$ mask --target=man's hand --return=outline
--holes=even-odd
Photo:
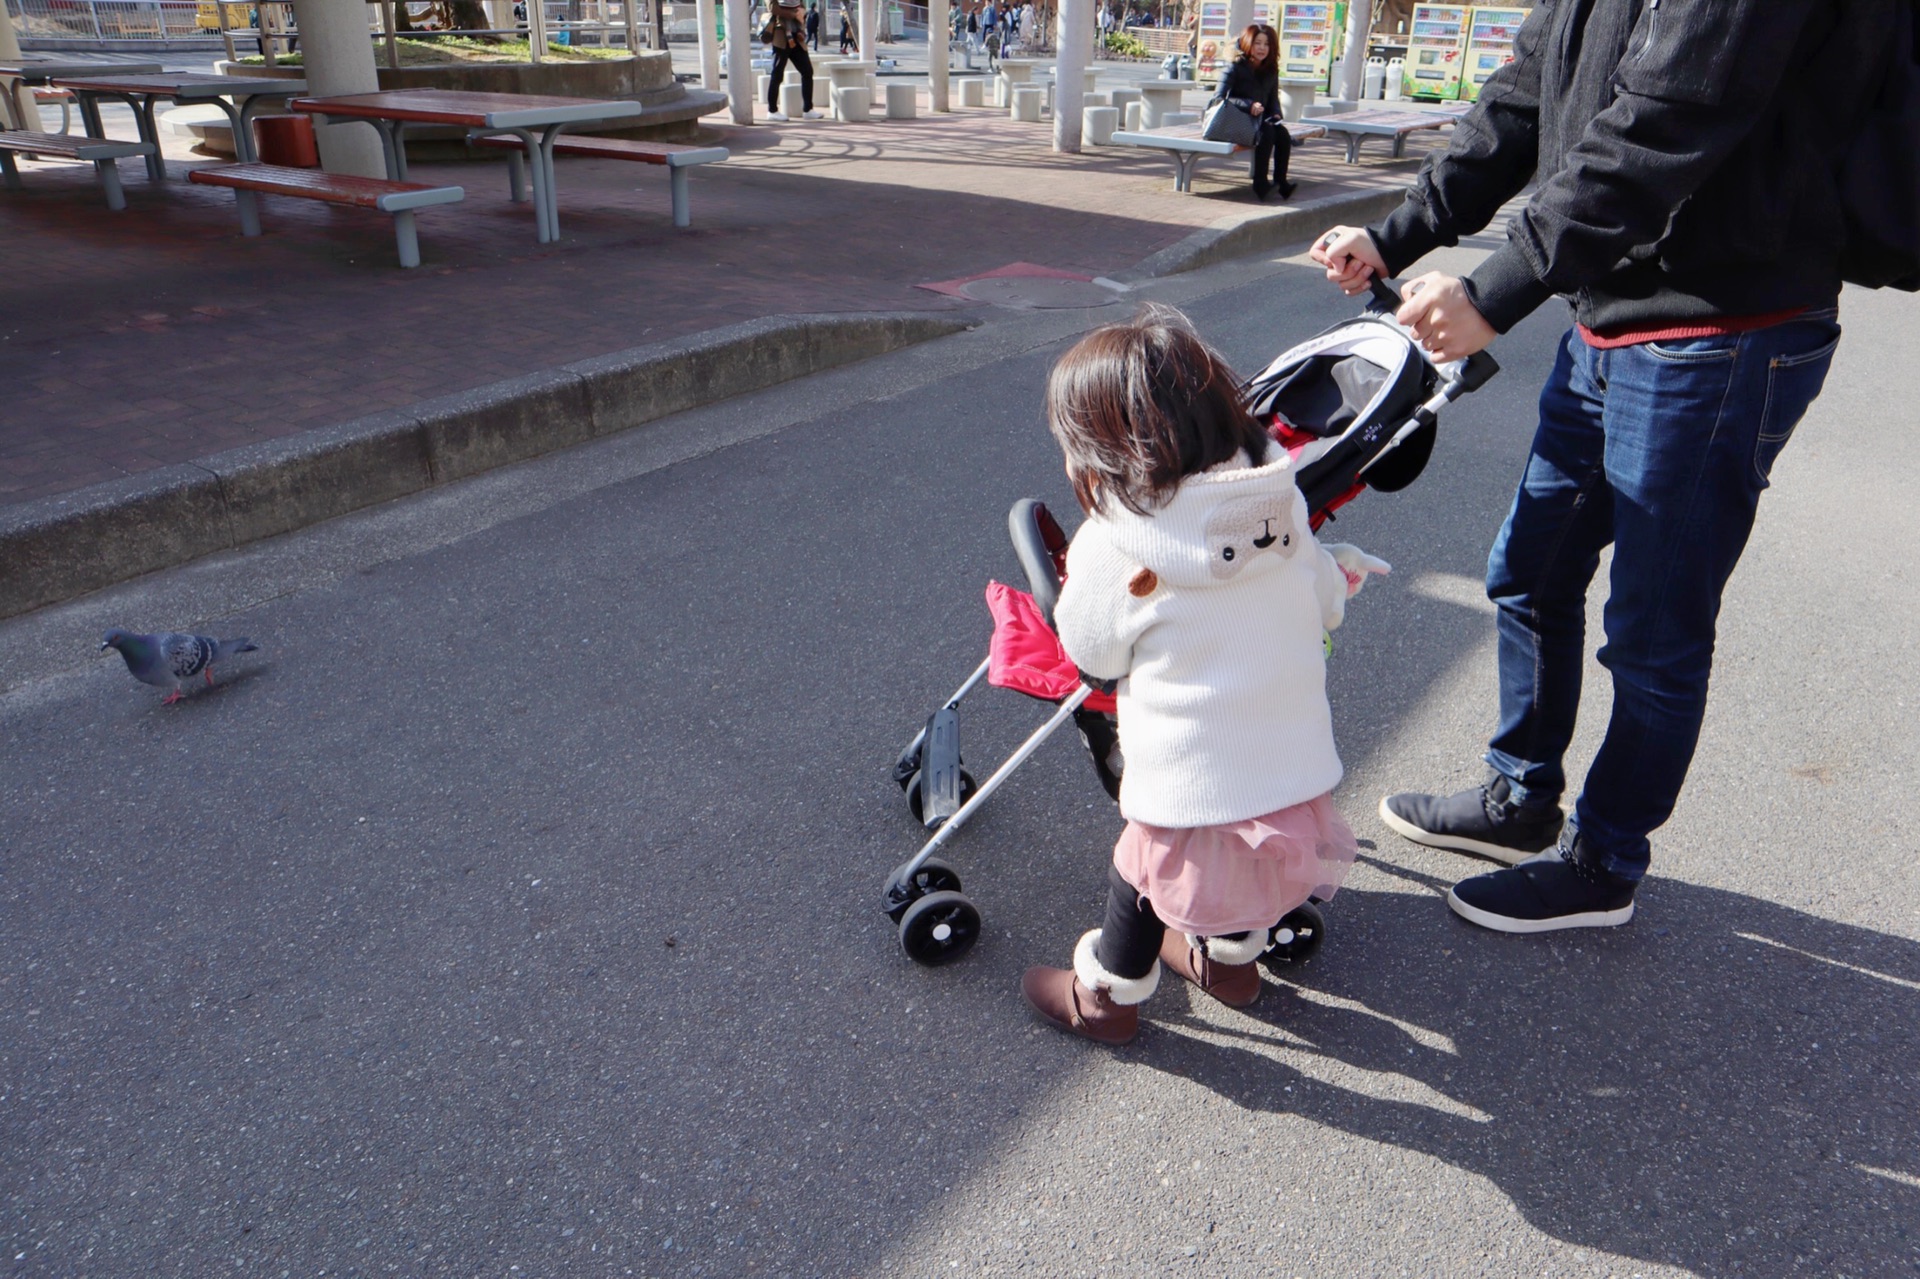
[[[1436,272],[1430,272],[1406,283],[1402,290],[1404,301],[1396,315],[1397,322],[1413,331],[1421,345],[1434,360],[1441,363],[1462,359],[1477,353],[1492,343],[1497,334],[1471,302],[1459,279]]]
[[[1320,236],[1310,252],[1311,259],[1327,268],[1327,278],[1350,296],[1366,291],[1372,278],[1387,276],[1386,266],[1369,233],[1363,228],[1337,226]]]

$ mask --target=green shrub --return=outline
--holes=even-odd
[[[1147,59],[1151,56],[1150,51],[1144,43],[1134,36],[1121,32],[1115,32],[1108,35],[1105,40],[1105,48],[1110,52],[1123,57]]]

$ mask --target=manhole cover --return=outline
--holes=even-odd
[[[978,279],[964,285],[960,291],[973,300],[1008,307],[1028,309],[1085,309],[1110,305],[1120,299],[1116,292],[1098,283],[1076,279],[1021,276],[998,276]]]

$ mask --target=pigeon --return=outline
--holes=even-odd
[[[115,627],[107,632],[100,647],[102,652],[111,647],[119,651],[132,675],[143,683],[172,690],[161,704],[170,705],[182,699],[181,681],[203,673],[208,686],[213,685],[212,664],[238,653],[256,651],[258,647],[245,637],[222,639],[179,633],[135,634]]]

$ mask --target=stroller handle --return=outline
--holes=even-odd
[[[1494,357],[1483,350],[1460,362],[1457,371],[1447,378],[1452,395],[1447,396],[1448,400],[1476,391],[1500,371],[1500,367]],[[1368,313],[1393,317],[1404,301],[1398,290],[1376,275],[1369,279],[1370,299],[1366,309]]]

